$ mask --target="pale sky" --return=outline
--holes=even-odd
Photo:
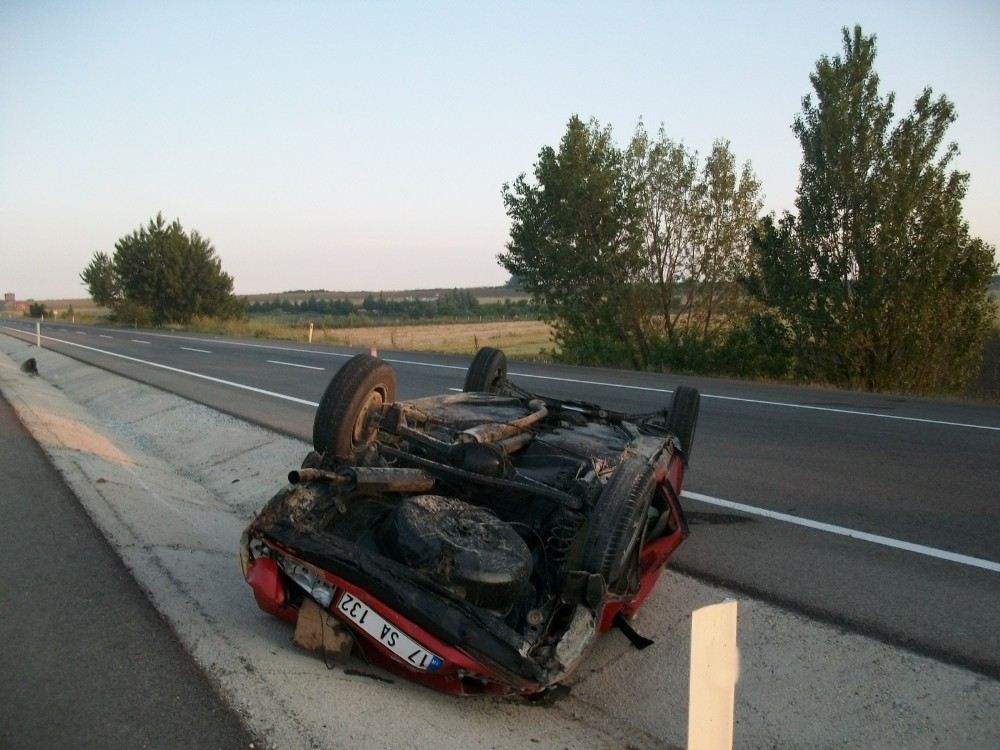
[[[897,92],[897,113],[907,110],[925,84],[954,101],[959,118],[949,133],[962,149],[957,166],[972,174],[965,212],[973,233],[1000,246],[1000,2],[525,3],[55,2],[4,0],[0,5],[0,289],[24,298],[86,297],[79,275],[95,250],[113,251],[114,242],[160,211],[211,238],[240,295],[307,287],[343,290],[498,284],[508,276],[494,261],[508,237],[500,185],[531,169],[541,146],[558,142],[572,113],[610,123],[623,144],[641,117],[651,131],[663,122],[669,136],[705,154],[715,138],[728,138],[739,161],[750,160],[764,188],[767,210],[792,209],[801,152],[790,128],[818,56],[841,52],[840,28],[858,23],[878,36],[878,68],[884,89]]]

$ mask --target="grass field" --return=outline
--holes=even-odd
[[[550,358],[554,345],[551,339],[551,328],[547,323],[532,320],[528,321],[511,321],[401,325],[344,328],[314,327],[313,342],[344,345],[354,347],[367,347],[373,344],[378,348],[449,353],[474,353],[480,346],[492,346],[504,349],[510,356],[522,359]],[[280,324],[260,320],[226,321],[203,320],[194,322],[187,330],[246,337],[282,339],[300,341],[308,341],[308,326]]]
[[[314,341],[329,341],[352,346],[364,346],[373,343],[380,348],[472,354],[484,345],[502,348],[508,355],[524,359],[550,356],[553,346],[551,328],[548,324],[540,321],[501,321],[492,322],[394,326],[321,330],[319,340],[314,335]]]
[[[375,344],[377,348],[473,354],[480,346],[502,347],[510,356],[525,359],[550,359],[553,353],[552,330],[548,324],[535,320],[489,322],[397,324],[367,327],[314,327],[313,342],[365,347]],[[283,322],[280,317],[255,316],[241,321],[197,320],[182,330],[247,337],[307,341],[309,335],[307,322]],[[72,306],[76,322],[87,324],[101,323],[110,311],[97,305],[89,298],[40,300],[48,310],[56,312],[56,320],[69,320],[68,310]],[[359,303],[369,292],[315,292],[305,291],[247,295],[249,301],[262,301],[276,298],[299,302],[314,296],[318,299],[348,298]],[[468,290],[482,302],[527,298],[525,294],[503,287],[482,287]],[[387,298],[431,298],[447,288],[383,292]],[[175,331],[182,327],[170,326]]]

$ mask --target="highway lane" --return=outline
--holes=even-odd
[[[588,399],[629,412],[647,411],[666,405],[675,384],[691,384],[703,389],[702,415],[687,485],[688,491],[970,557],[997,564],[1000,551],[1000,407],[965,403],[879,396],[838,391],[562,366],[515,364],[510,367],[527,387],[557,396]],[[678,568],[912,648],[1000,677],[1000,573],[726,509],[687,498],[694,532],[675,560]],[[356,350],[279,342],[229,340],[213,336],[45,325],[46,346],[292,435],[309,439],[314,404],[337,368]],[[461,388],[468,357],[381,352],[397,369],[401,399]],[[30,325],[3,322],[7,326],[29,331]]]

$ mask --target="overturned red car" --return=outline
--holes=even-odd
[[[313,451],[251,523],[243,536],[241,558],[244,574],[261,609],[294,623],[306,602],[339,619],[364,659],[427,686],[457,694],[540,694],[570,676],[599,635],[617,626],[639,647],[649,644],[628,624],[655,584],[668,558],[688,533],[678,498],[697,423],[700,397],[696,388],[677,387],[668,410],[629,416],[587,402],[546,397],[526,391],[508,379],[504,352],[484,347],[473,359],[461,393],[396,402],[394,371],[388,363],[368,355],[356,355],[339,370],[324,393],[313,422]]]

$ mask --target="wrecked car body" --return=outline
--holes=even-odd
[[[698,418],[699,396],[696,389],[679,387],[668,410],[637,416],[619,414],[589,403],[551,398],[527,392],[509,380],[503,352],[484,347],[471,363],[462,393],[396,402],[393,368],[375,357],[359,354],[344,365],[327,387],[314,419],[313,451],[251,523],[244,536],[240,562],[260,608],[294,624],[305,607],[318,608],[332,625],[351,632],[356,649],[368,661],[433,688],[457,694],[538,694],[568,678],[599,635],[617,625],[638,645],[644,641],[627,623],[649,594],[669,557],[688,533],[678,498]]]

